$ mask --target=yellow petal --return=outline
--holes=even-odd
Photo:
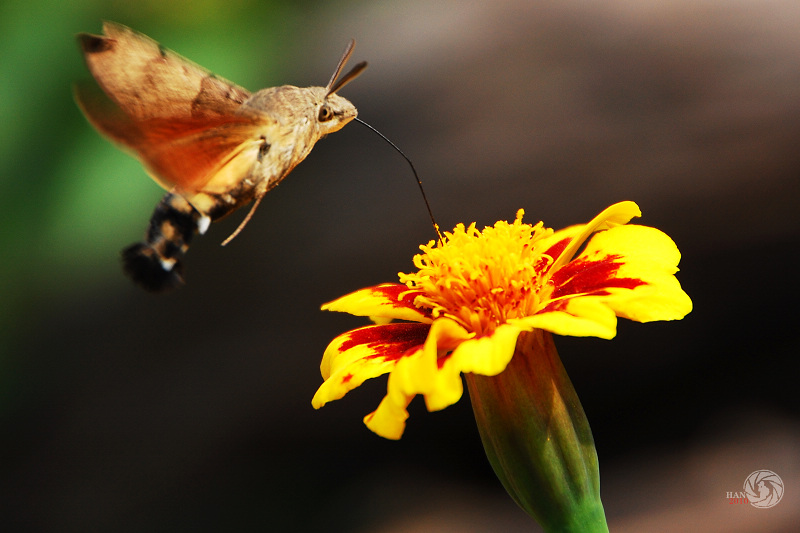
[[[387,384],[387,393],[375,411],[364,418],[364,422],[368,428],[383,437],[395,440],[400,438],[404,432],[406,420],[409,416],[407,408],[420,389],[430,386],[435,374],[436,360],[436,352],[430,350],[431,341],[426,341],[426,347],[409,354],[400,360],[390,374]]]
[[[387,384],[387,394],[381,402],[377,410],[366,417],[365,422],[369,428],[382,436],[395,439],[401,436],[408,416],[407,407],[413,397],[419,394],[424,395],[429,410],[440,409],[457,401],[463,393],[463,385],[458,371],[451,366],[443,367],[440,357],[455,349],[472,335],[451,319],[441,318],[434,321],[424,345],[421,349],[402,357],[391,371]]]
[[[635,217],[641,216],[641,211],[636,203],[629,201],[623,201],[608,207],[583,227],[582,231],[576,234],[570,243],[555,261],[554,268],[562,266],[571,260],[577,251],[591,234],[598,231],[610,229],[625,224]]]
[[[409,417],[407,410],[407,406],[414,397],[410,395],[404,405],[399,404],[391,401],[386,396],[381,402],[378,408],[364,418],[364,422],[370,430],[382,437],[393,440],[397,440],[401,438],[405,428],[407,418]]]
[[[642,321],[681,319],[692,309],[691,301],[681,287],[674,275],[680,255],[673,241],[662,232],[653,228],[633,225],[615,226],[594,236],[581,254],[572,261],[550,272],[550,294],[545,296],[542,309],[533,315],[518,320],[528,325],[563,335],[592,336],[609,339],[616,335],[616,316]]]
[[[607,304],[620,316],[641,322],[681,319],[692,310],[692,303],[689,297],[683,290],[674,275],[680,258],[680,252],[670,237],[655,228],[633,225],[627,225],[596,235],[588,244],[581,256],[590,257],[609,251],[622,256],[622,263],[617,273],[618,277],[626,279],[640,279],[645,283],[630,290],[610,289],[610,294],[606,299]]]
[[[427,323],[433,322],[428,311],[414,307],[414,299],[420,295],[419,291],[410,290],[405,285],[394,283],[386,283],[380,285],[364,288],[339,298],[322,306],[322,310],[344,312],[358,316],[365,316],[373,318],[376,322],[393,319]]]
[[[513,356],[517,338],[522,328],[512,324],[503,324],[490,333],[481,337],[465,340],[459,344],[452,353],[439,358],[438,363],[439,368],[434,377],[434,385],[424,393],[426,406],[429,411],[437,411],[456,403],[463,395],[462,373],[473,373],[491,376],[501,373],[506,367]]]
[[[460,344],[450,357],[458,366],[461,372],[468,372],[490,376],[499,374],[505,369],[513,354],[519,333],[526,328],[514,323],[508,323],[498,327],[488,335],[466,341]]]
[[[534,241],[535,250],[541,253],[546,254],[555,260],[559,257],[570,242],[585,229],[586,224],[579,224],[555,231],[551,234]]]
[[[406,358],[400,362],[390,376],[387,388],[390,397],[396,393],[399,400],[405,395],[424,394],[428,410],[437,410],[456,402],[463,392],[463,386],[457,368],[454,375],[452,366],[444,367],[450,356],[447,355],[473,336],[460,325],[449,318],[440,318],[433,323],[422,352],[418,356]],[[449,404],[444,398],[450,399]]]
[[[613,338],[616,334],[617,319],[615,313],[604,301],[603,297],[593,296],[577,296],[571,299],[559,301],[561,309],[550,308],[538,314],[515,320],[516,324],[524,324],[528,330],[535,329],[542,329],[559,335],[570,336],[592,336],[607,339]]]
[[[321,372],[325,381],[320,387],[312,400],[312,406],[318,408],[329,402],[340,398],[366,380],[392,371],[401,359],[416,348],[422,346],[430,328],[428,324],[404,323],[363,327],[346,333],[333,340],[325,351],[321,365]]]

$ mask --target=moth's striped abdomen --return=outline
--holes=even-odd
[[[128,247],[122,251],[123,266],[126,274],[142,287],[153,292],[160,292],[178,287],[184,283],[182,275],[182,259],[195,232],[203,233],[208,226],[210,220],[199,213],[180,195],[167,193],[157,205],[151,218],[145,240]]]

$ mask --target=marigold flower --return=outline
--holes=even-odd
[[[439,242],[430,241],[413,260],[418,272],[399,275],[401,283],[388,283],[362,289],[326,304],[321,308],[370,317],[377,324],[356,329],[334,339],[324,353],[321,370],[324,381],[311,401],[315,408],[342,397],[367,379],[388,373],[387,393],[376,410],[365,417],[366,426],[382,437],[399,440],[405,428],[408,405],[416,395],[422,395],[429,411],[440,410],[458,401],[463,393],[462,372],[466,378],[484,446],[496,473],[517,502],[549,531],[563,530],[565,522],[575,531],[606,531],[599,495],[599,477],[591,432],[580,404],[558,357],[550,334],[614,338],[617,316],[642,322],[680,319],[692,310],[692,303],[674,276],[681,255],[673,241],[658,229],[626,223],[642,214],[634,202],[623,202],[610,206],[590,222],[557,231],[521,222],[524,212],[520,209],[513,223],[500,221],[482,231],[460,224]],[[570,522],[598,525],[599,529],[579,529]]]
[[[438,245],[432,241],[420,247],[423,252],[413,258],[419,272],[399,275],[404,284],[388,283],[362,289],[323,305],[321,309],[371,317],[376,322],[394,319],[412,322],[367,326],[342,334],[327,346],[320,369],[325,381],[312,400],[315,408],[340,398],[366,380],[390,372],[387,395],[377,410],[365,418],[368,427],[385,438],[399,439],[405,427],[407,405],[415,395],[422,394],[430,412],[455,403],[463,393],[460,372],[494,376],[503,371],[511,359],[519,332],[539,329],[562,335],[602,337],[608,340],[616,335],[616,316],[642,322],[681,319],[693,306],[674,276],[681,255],[671,238],[655,228],[624,224],[641,213],[634,202],[622,202],[609,207],[587,224],[573,226],[556,232],[539,224],[523,224],[521,209],[513,223],[500,221],[482,231],[460,224]],[[574,257],[586,239],[597,232],[580,254]]]

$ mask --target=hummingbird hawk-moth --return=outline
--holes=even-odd
[[[223,244],[229,242],[245,225],[266,193],[280,183],[309,154],[318,139],[340,129],[358,115],[355,106],[336,92],[366,69],[366,62],[359,63],[342,77],[338,78],[356,43],[351,40],[326,86],[301,88],[288,85],[263,89],[253,93],[219,77],[166,48],[146,36],[120,24],[104,22],[102,35],[81,34],[77,35],[87,66],[102,92],[94,85],[78,85],[75,90],[76,101],[92,125],[112,140],[131,150],[154,180],[168,191],[155,209],[144,241],[122,250],[124,271],[138,284],[151,291],[162,291],[182,284],[182,260],[194,233],[204,233],[211,223],[252,202],[252,208],[238,228]]]

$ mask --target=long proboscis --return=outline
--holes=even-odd
[[[379,136],[397,151],[407,162],[410,166],[416,180],[432,224],[441,243],[443,240],[439,227],[440,226],[436,222],[419,176],[411,160],[406,156],[402,150],[398,147],[387,137],[371,125],[356,117],[354,121],[361,123]]]

